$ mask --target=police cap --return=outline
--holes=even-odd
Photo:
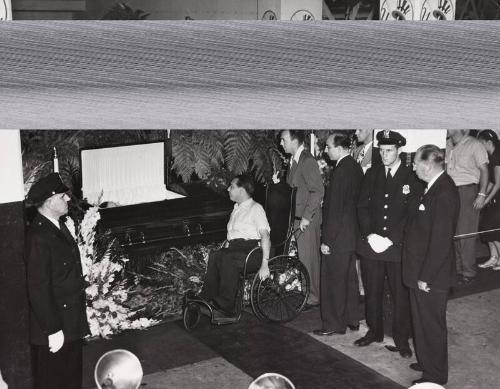
[[[399,133],[395,131],[389,130],[382,130],[384,131],[379,131],[376,136],[377,142],[378,140],[378,145],[396,145],[398,148],[406,145],[406,139]]]
[[[63,183],[58,173],[51,173],[48,175],[43,177],[33,184],[28,192],[27,199],[30,203],[35,204],[41,204],[47,199],[54,195],[59,193],[63,193],[68,191],[68,187]]]

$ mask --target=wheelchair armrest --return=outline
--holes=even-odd
[[[260,243],[259,245],[253,248],[247,255],[245,259],[245,263],[244,268],[243,275],[246,275],[247,273],[247,267],[251,257],[259,250],[262,250]],[[263,258],[259,258],[259,267],[260,267],[262,259]]]

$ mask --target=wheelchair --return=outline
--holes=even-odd
[[[284,184],[269,185],[266,191],[265,209],[271,228],[271,257],[268,263],[270,276],[264,280],[260,279],[258,273],[262,258],[261,246],[254,247],[246,256],[243,270],[240,274],[239,285],[235,306],[235,315],[228,316],[218,311],[210,304],[201,298],[185,296],[183,307],[183,323],[186,330],[191,332],[199,323],[202,316],[209,316],[212,325],[222,325],[240,322],[243,310],[248,308],[262,321],[278,323],[284,323],[292,320],[300,314],[306,304],[310,289],[310,279],[306,268],[299,259],[296,247],[295,238],[300,231],[293,229],[295,217],[294,212],[295,197],[296,189]],[[283,228],[281,219],[285,219],[288,224]],[[276,230],[272,229],[276,224]]]

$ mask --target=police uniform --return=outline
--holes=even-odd
[[[65,225],[61,221],[59,228],[48,218],[38,212],[28,232],[26,243],[27,280],[30,308],[30,342],[32,346],[32,353],[35,388],[54,389],[62,388],[81,389],[82,375],[82,339],[88,332],[86,309],[85,287],[78,246]],[[68,188],[63,184],[58,174],[52,173],[33,185],[28,195],[28,201],[39,204],[55,194],[67,192]],[[48,336],[56,333],[61,330],[64,335],[64,343],[61,349],[55,353],[49,351]]]
[[[363,281],[365,289],[365,309],[367,325],[369,329],[366,335],[354,343],[360,346],[365,346],[375,341],[380,343],[384,337],[383,311],[384,289],[384,282],[387,277],[392,299],[393,314],[392,333],[396,347],[387,346],[392,351],[399,351],[403,357],[411,357],[411,351],[408,340],[411,332],[410,312],[408,291],[402,282],[401,265],[402,249],[405,227],[408,217],[408,208],[410,203],[423,192],[423,187],[411,168],[400,162],[399,166],[394,166],[392,170],[397,168],[396,172],[388,172],[388,167],[381,165],[375,166],[369,169],[364,178],[358,206],[358,216],[361,234],[357,246],[357,252],[361,260],[361,266]],[[406,144],[405,138],[395,131],[383,131],[376,134],[379,145],[395,145],[399,148]],[[392,241],[392,245],[384,251],[380,253],[375,252],[368,242],[367,237],[371,234],[376,234]]]

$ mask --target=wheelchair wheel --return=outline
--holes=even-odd
[[[194,302],[187,302],[187,303],[183,310],[183,323],[186,330],[190,331],[195,328],[198,324],[201,316],[199,304]]]
[[[263,281],[259,279],[258,274],[254,279],[252,286],[251,301],[252,307],[257,317],[273,322],[285,323],[292,320],[301,312],[307,301],[310,285],[308,272],[303,264],[295,257],[283,255],[273,258],[269,261],[270,277]]]

